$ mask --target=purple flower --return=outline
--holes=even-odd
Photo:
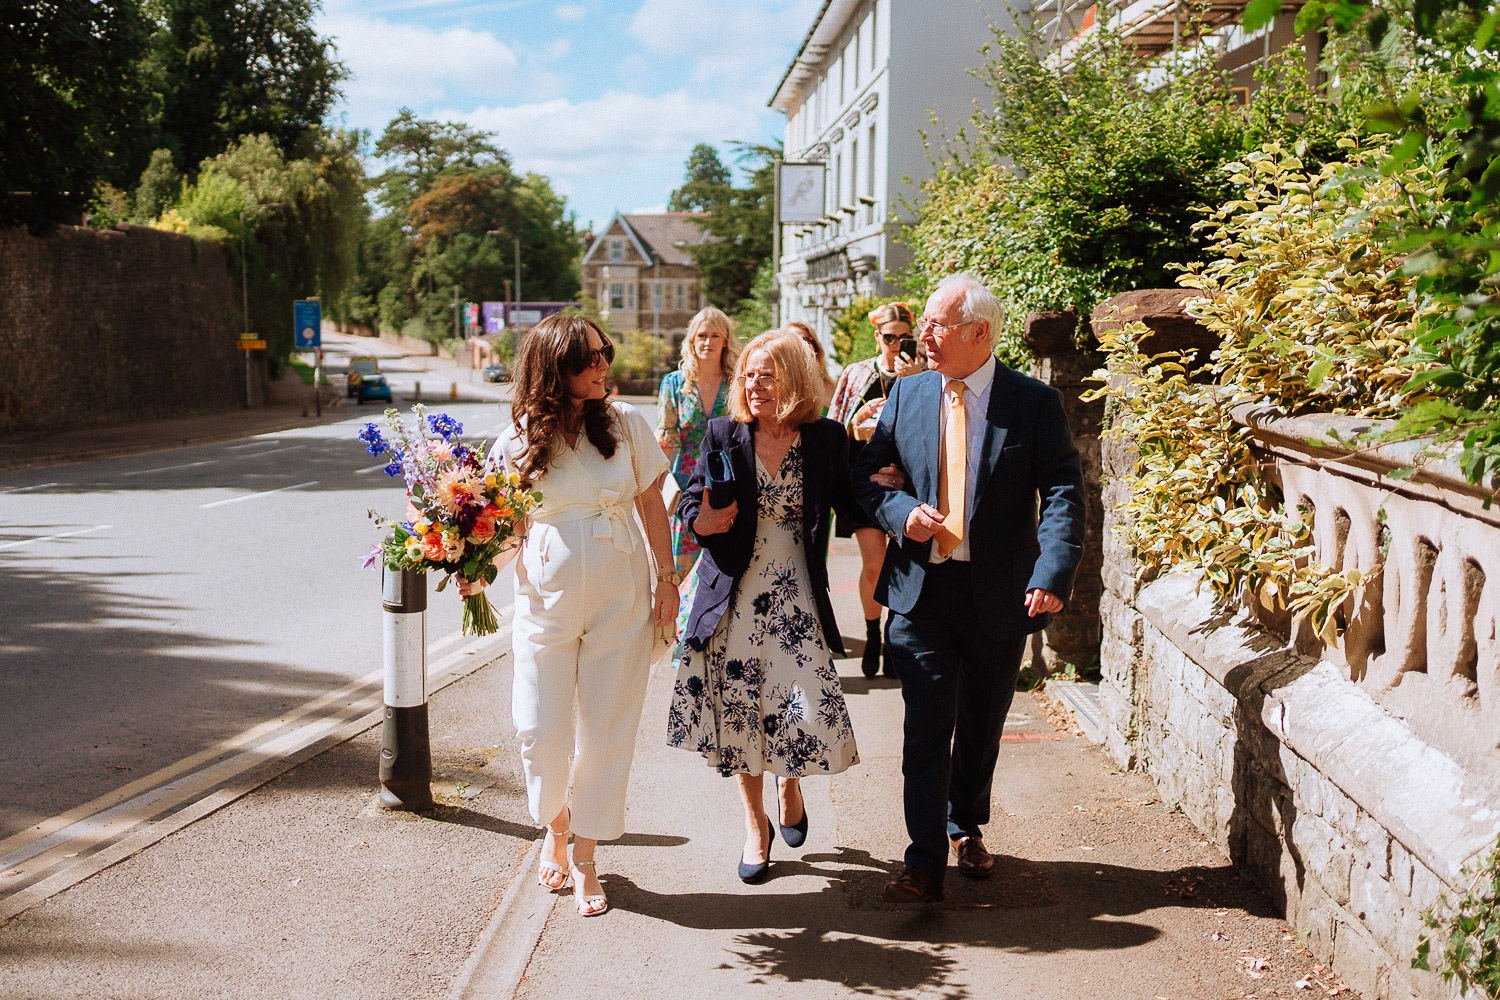
[[[446,414],[434,414],[427,417],[429,427],[446,441],[451,441],[453,437],[461,435],[463,431],[462,424]]]
[[[382,557],[382,550],[381,546],[377,545],[372,550],[365,558],[362,565],[364,569],[369,569]]]
[[[389,449],[389,445],[384,440],[376,423],[371,422],[364,425],[358,435],[358,439],[366,444],[366,451],[372,455],[380,455]]]

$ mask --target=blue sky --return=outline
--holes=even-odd
[[[548,175],[582,222],[603,225],[614,212],[660,211],[681,179],[689,151],[699,141],[717,144],[728,164],[728,140],[767,142],[781,136],[784,118],[765,106],[821,6],[821,0],[516,0],[504,3],[454,0],[325,0],[317,28],[335,41],[339,57],[352,72],[333,118],[343,126],[368,129],[375,138],[404,105],[423,118],[460,122],[494,133],[498,145],[510,152],[518,169]]]

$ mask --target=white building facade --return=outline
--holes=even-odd
[[[783,226],[778,271],[781,322],[803,320],[831,347],[831,323],[858,294],[890,294],[889,276],[906,266],[908,256],[895,241],[895,215],[908,216],[919,183],[934,171],[924,136],[952,135],[989,96],[984,84],[970,72],[983,61],[978,49],[992,38],[992,24],[1003,29],[1028,5],[994,0],[826,0],[769,104],[787,116],[784,143],[786,160],[824,164],[824,215],[817,222]]]

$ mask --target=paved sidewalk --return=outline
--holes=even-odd
[[[1243,882],[1184,818],[1160,801],[1147,777],[1118,770],[1041,697],[1018,694],[1003,744],[988,843],[1000,856],[994,879],[969,882],[950,867],[945,904],[927,909],[897,908],[880,901],[880,888],[895,875],[906,840],[900,812],[901,701],[896,681],[860,677],[857,659],[839,663],[859,742],[861,762],[843,775],[804,783],[811,833],[802,850],[773,846],[771,877],[759,886],[744,886],[734,874],[744,834],[735,784],[712,773],[697,756],[662,744],[673,673],[660,669],[651,680],[622,842],[600,846],[600,872],[613,909],[599,918],[579,918],[568,895],[550,896],[525,869],[454,997],[548,1000],[609,995],[616,999],[696,996],[1030,998],[1187,998],[1353,996],[1316,965],[1259,891]],[[837,540],[830,561],[833,580],[853,581],[859,560],[852,542]],[[843,586],[834,601],[846,633],[861,619],[852,586]]]

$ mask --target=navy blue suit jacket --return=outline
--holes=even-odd
[[[758,497],[753,426],[725,417],[710,419],[693,475],[679,500],[678,515],[691,526],[704,502],[706,463],[701,457],[718,448],[727,451],[734,477],[734,498],[738,503],[738,515],[728,531],[696,538],[703,549],[698,568],[698,582],[683,638],[693,649],[702,650],[720,623],[732,597],[735,583],[748,567],[753,549],[758,516]],[[830,600],[826,560],[829,536],[829,510],[852,511],[854,502],[850,487],[847,432],[841,424],[821,417],[800,427],[804,477],[802,538],[816,610],[828,644],[835,655],[843,656],[844,650]]]
[[[1085,518],[1079,458],[1057,390],[997,363],[986,416],[976,487],[968,533],[976,603],[984,609],[983,630],[996,639],[1030,634],[1047,626],[1051,615],[1027,616],[1024,603],[1026,592],[1039,587],[1067,601],[1081,554]],[[944,376],[934,370],[899,379],[888,397],[872,438],[858,457],[851,486],[858,501],[891,536],[875,597],[880,603],[900,614],[910,613],[920,596],[933,544],[906,539],[903,529],[909,512],[922,502],[937,507]],[[908,490],[888,489],[868,480],[876,470],[893,462],[907,474]]]

